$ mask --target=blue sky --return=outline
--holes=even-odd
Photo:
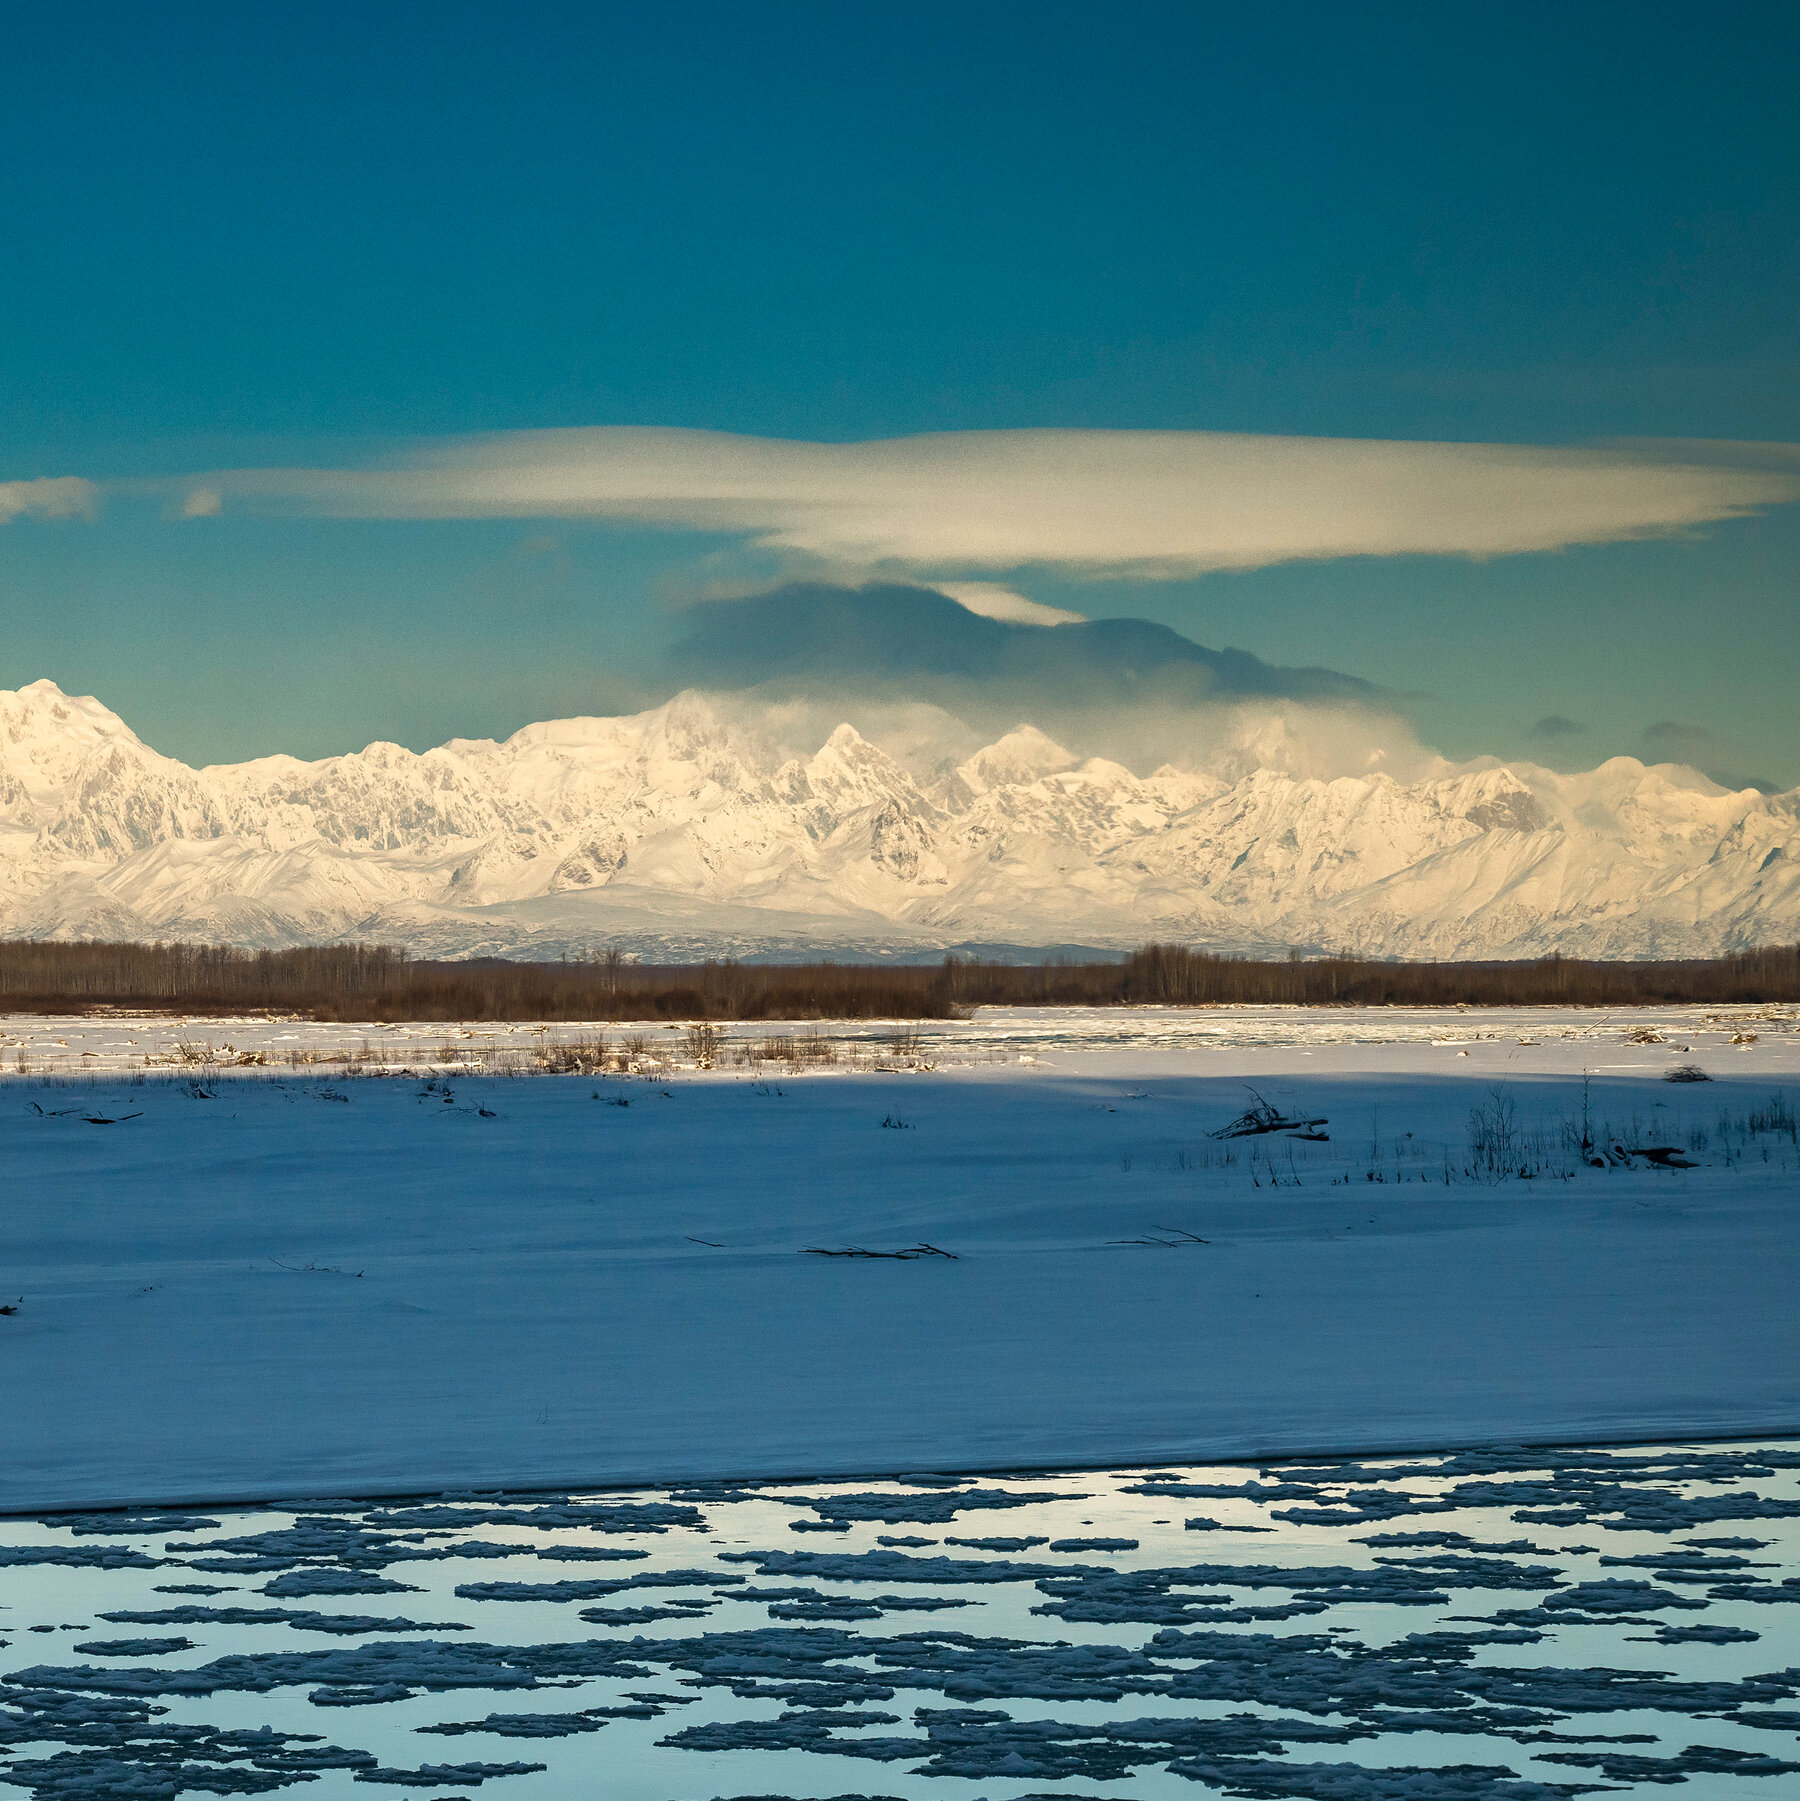
[[[1267,7],[1014,5],[69,7],[11,18],[0,93],[8,182],[0,279],[0,483],[75,476],[99,485],[94,517],[19,516],[0,528],[0,685],[45,676],[105,698],[158,747],[196,761],[282,749],[317,755],[387,736],[417,745],[656,698],[659,651],[682,629],[675,602],[792,573],[793,550],[697,517],[356,516],[225,501],[218,517],[170,518],[204,471],[392,467],[424,442],[559,428],[659,427],[834,444],[919,434],[1079,428],[1566,446],[1639,439],[1800,440],[1800,145],[1788,83],[1800,25],[1786,6]],[[1090,616],[1135,615],[1278,662],[1325,664],[1406,693],[1423,735],[1443,748],[1584,763],[1677,741],[1734,774],[1800,781],[1800,507],[1757,503],[1738,517],[1664,518],[1657,537],[1474,556],[1412,548],[1124,576],[1035,551],[1007,568],[914,558],[917,579],[979,578]],[[1583,729],[1534,737],[1546,715]]]

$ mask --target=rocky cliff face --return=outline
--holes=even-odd
[[[562,720],[528,727],[501,743],[459,740],[418,755],[390,743],[310,764],[282,756],[195,771],[148,748],[106,707],[40,682],[0,697],[0,931],[17,936],[202,937],[265,947],[343,937],[382,938],[430,954],[556,954],[610,943],[649,954],[908,951],[953,944],[1134,944],[1156,937],[1242,951],[1330,948],[1403,956],[1690,955],[1800,938],[1800,794],[1727,793],[1693,771],[1618,758],[1579,776],[1500,766],[1405,785],[1381,774],[1318,782],[1263,768],[1237,779],[1166,768],[1144,777],[1104,760],[1082,761],[1026,725],[927,784],[844,724],[809,758],[777,762],[692,692],[635,718]]]

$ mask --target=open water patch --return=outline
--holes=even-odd
[[[1800,1794],[1800,1443],[1552,1451],[1497,1447],[1432,1457],[813,1484],[732,1483],[623,1494],[464,1494],[372,1503],[336,1499],[252,1511],[89,1513],[0,1521],[0,1789],[47,1801],[141,1801],[300,1789],[321,1801],[402,1789],[440,1801],[480,1794],[656,1801],[756,1798],[1032,1801],[1220,1795],[1327,1801],[1531,1801],[1585,1793]],[[794,1542],[797,1517],[837,1526],[828,1541]]]

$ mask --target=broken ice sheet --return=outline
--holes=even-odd
[[[1514,1448],[1278,1466],[691,1487],[666,1492],[436,1497],[213,1513],[86,1515],[0,1523],[7,1606],[0,1626],[0,1782],[39,1801],[278,1791],[305,1782],[318,1801],[397,1790],[588,1801],[601,1771],[609,1801],[695,1801],[728,1796],[987,1796],[1228,1794],[1319,1801],[1540,1801],[1577,1792],[1775,1794],[1799,1772],[1800,1560],[1800,1448],[1772,1444],[1542,1451]],[[1171,1499],[1206,1496],[1230,1517],[1196,1535]],[[843,1530],[802,1549],[785,1529],[795,1512]],[[191,1576],[248,1575],[234,1591]]]

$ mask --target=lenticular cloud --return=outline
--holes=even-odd
[[[93,484],[79,477],[55,477],[29,480],[0,482],[0,524],[18,517],[63,518],[84,516],[94,511],[98,491]]]
[[[667,429],[599,428],[510,433],[427,444],[379,467],[243,470],[193,476],[187,486],[224,506],[359,518],[576,517],[628,519],[741,534],[762,548],[837,565],[934,575],[1052,565],[1097,576],[1173,577],[1303,559],[1406,554],[1501,555],[1662,535],[1800,499],[1792,447],[1690,444],[1583,448],[1311,438],[1208,432],[1042,430],[953,433],[838,445]]]

